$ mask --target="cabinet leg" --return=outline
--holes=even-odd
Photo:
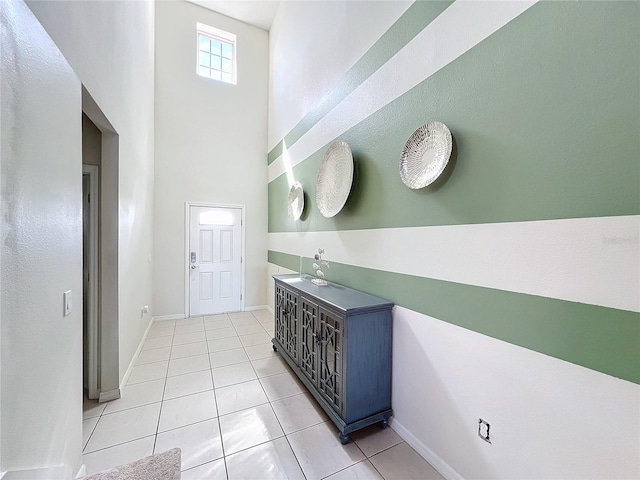
[[[342,444],[342,445],[346,445],[348,443],[349,439],[349,435],[347,434],[339,433],[339,437]]]
[[[273,351],[277,352],[277,346],[274,344],[272,345]]]
[[[385,420],[381,420],[379,424],[381,429],[383,429],[387,428],[388,424],[388,419],[383,419]]]

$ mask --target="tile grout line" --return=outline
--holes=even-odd
[[[305,430],[305,429],[314,427],[323,423],[328,423],[333,426],[333,424],[329,418],[316,424],[302,428],[296,431],[288,433],[290,434],[285,433],[285,437],[299,465],[302,471],[302,467],[294,450],[289,439],[289,435],[295,433]],[[370,460],[369,458],[360,447],[354,439],[351,440],[358,450],[363,454],[364,458],[361,462],[357,462],[342,469],[332,473],[322,478],[327,478],[351,467],[359,463]],[[278,401],[287,398],[291,398],[296,395],[285,397],[278,399]],[[306,396],[307,391],[300,393]],[[323,413],[326,417],[326,412],[323,411]],[[311,401],[315,401],[315,399],[311,399]],[[278,418],[277,415],[276,413],[276,418]],[[382,474],[380,475],[383,479]],[[303,474],[304,476],[304,471]],[[305,477],[306,479],[306,474]]]
[[[206,355],[209,366],[209,372],[211,377],[212,385],[211,391],[213,394],[216,407],[216,415],[215,419],[217,420],[220,434],[220,443],[224,459],[224,447],[222,441],[222,437],[219,419],[219,413],[217,403],[217,399],[215,395],[215,386],[213,378],[213,374],[210,361],[210,352],[208,347],[208,343],[205,339],[205,344],[207,344],[207,353]],[[202,423],[212,420],[213,419],[206,419],[178,426],[168,430],[166,430],[167,432]],[[210,391],[208,389],[202,391],[190,393],[185,395],[181,395],[167,400],[177,399],[208,392]],[[219,460],[219,457],[208,462],[193,466],[186,469],[184,471],[190,470]],[[188,372],[173,376],[174,377],[191,374],[192,373],[200,373],[206,371],[206,370],[198,370],[194,372]],[[176,359],[189,358],[203,354],[197,354],[178,358]],[[204,329],[204,316],[200,316],[203,323],[203,329]],[[186,325],[196,324],[199,322],[191,322]],[[206,339],[206,330],[202,330],[204,331]],[[196,344],[201,342],[192,342]],[[225,471],[226,469],[226,463],[225,465]]]
[[[282,423],[275,410],[273,407],[273,402],[268,396],[263,384],[260,380],[259,382],[272,410],[281,429],[283,431],[284,437],[288,445],[305,480],[308,479],[303,469],[299,459],[293,447],[287,434],[282,425]]]
[[[156,403],[160,403],[162,408],[162,403],[163,399],[161,398],[160,402],[151,402],[142,404],[108,413],[105,413],[108,406],[112,401],[106,402],[91,433],[88,438],[86,444],[83,446],[82,455],[89,454],[97,452],[146,438],[154,437],[154,445],[152,449],[152,455],[155,448],[155,443],[157,435],[157,431],[158,425],[156,428],[156,434],[148,435],[107,446],[90,452],[85,452],[90,440],[103,416],[106,416],[145,406],[152,405]],[[162,379],[155,379],[137,383],[131,385],[138,385],[149,382],[161,380]],[[157,362],[151,362],[137,365],[135,366],[148,365],[154,363],[162,363],[164,360]],[[163,397],[164,395],[164,387],[166,387],[166,373],[165,375],[165,384],[163,387]],[[125,390],[130,384],[128,382],[124,387]],[[124,389],[120,397],[124,397]],[[159,349],[166,348],[168,347],[159,347]],[[160,414],[159,412],[158,423],[160,418]],[[167,372],[168,370],[168,360],[167,362]],[[163,337],[168,337],[168,335],[164,335]],[[162,337],[154,337],[158,339]],[[175,323],[173,327],[175,330]],[[170,348],[170,353],[171,351],[171,345]],[[173,339],[173,334],[171,336]]]
[[[212,376],[212,387],[211,391],[214,395],[214,400],[216,403],[216,407],[219,428],[221,432],[219,421],[219,413],[217,405],[217,399],[215,396],[215,386],[213,382],[213,374],[209,355],[211,355],[207,346],[207,354],[209,366],[210,375]],[[207,392],[210,390],[204,390],[204,391],[186,394],[187,395],[182,395],[169,399],[164,399],[164,392],[163,395],[162,403],[167,400],[172,400],[175,398],[183,398],[189,396]],[[186,426],[194,425],[205,422],[211,419],[206,419],[184,425],[167,430],[168,431],[176,430],[182,428]],[[165,377],[165,391],[166,389],[166,380],[170,378],[183,375],[187,375],[191,373],[198,373],[207,370],[205,369],[194,372],[190,372],[184,373],[170,377],[167,369],[167,374]],[[210,463],[220,459],[215,459],[200,465],[196,465],[188,469],[196,468],[207,463]],[[184,358],[189,358],[197,355],[191,355],[191,356],[175,358],[173,360],[178,360]],[[155,437],[156,437],[156,441],[159,434],[165,432],[158,432],[159,424],[158,421],[158,425]],[[197,323],[195,322],[190,322],[189,325]],[[199,343],[198,341],[193,343]],[[221,445],[222,447],[222,440]],[[155,451],[155,444],[154,449]]]
[[[171,360],[171,354],[173,350],[173,340],[175,336],[175,323],[174,326],[174,333],[172,334],[172,338],[171,347],[169,353],[169,359],[167,365],[167,369],[165,373],[164,383],[161,401],[160,405],[160,409],[156,426],[156,431],[154,437],[153,447],[152,450],[152,454],[155,454],[155,451],[157,443],[158,435],[160,420],[161,420],[164,403],[164,397],[166,390],[168,375],[169,367]]]
[[[220,419],[220,409],[219,411],[217,396],[215,392],[215,382],[213,376],[213,368],[211,364],[211,352],[209,348],[209,343],[207,340],[207,357],[209,364],[209,370],[211,378],[213,391],[214,400],[216,408],[216,418],[218,426],[222,458],[224,464],[225,472],[225,478],[228,480],[229,476],[223,439],[223,434]],[[205,328],[205,337],[206,335],[206,326]]]
[[[367,456],[368,459],[373,458],[373,457],[378,455],[402,444],[407,442],[405,441],[400,437],[401,439],[401,441],[397,443],[390,446],[386,447],[379,451],[369,456]],[[412,447],[411,447],[412,449],[414,448]]]
[[[257,380],[268,402],[255,405],[248,408],[254,408],[268,404],[282,432],[282,436],[279,436],[251,446],[237,451],[232,454],[233,455],[243,452],[248,450],[274,441],[281,438],[285,438],[290,447],[296,461],[299,466],[299,461],[295,455],[287,438],[286,434],[278,416],[273,408],[272,403],[268,396],[253,364],[253,360],[250,359],[246,350],[246,346],[243,345],[242,347],[248,360],[250,365],[256,376],[255,380],[254,379],[244,382],[239,382],[231,385],[239,385],[243,383],[247,383]],[[235,325],[231,319],[234,330],[235,328],[237,334],[238,333]],[[233,412],[228,413],[230,414],[236,413],[245,409],[243,409]],[[303,472],[300,466],[301,473],[302,472],[305,479],[307,479]],[[225,455],[225,466],[227,465],[226,461],[227,455]],[[229,474],[227,467],[227,478]]]
[[[320,480],[325,480],[331,477],[331,476],[339,474],[341,472],[343,472],[348,469],[354,466],[364,462],[368,460],[365,458],[364,460],[355,463],[339,470],[323,477],[322,476]]]
[[[273,402],[270,401],[269,404],[283,432],[286,441],[301,471],[304,478],[306,479],[307,477],[303,469],[299,459],[293,447],[289,438],[289,434],[286,433],[278,416],[273,407]],[[295,433],[294,431],[290,433]]]
[[[82,451],[82,455],[86,454],[85,453],[86,448],[91,438],[91,437],[95,431],[96,428],[101,417],[102,416],[97,416],[98,419],[95,424],[91,430],[91,432],[87,438],[86,442],[83,445]],[[84,419],[83,422],[86,420],[90,420],[88,419]],[[94,418],[96,417],[91,417]]]
[[[99,422],[100,422],[104,413],[109,402],[105,402],[105,404],[102,409],[99,415],[98,414],[98,419],[91,433],[87,439],[87,441],[83,448],[82,453],[82,455],[84,455],[86,449],[93,434],[94,434]],[[96,417],[92,417],[90,418],[94,418]],[[88,452],[86,453],[90,453],[92,452]]]
[[[104,416],[108,416],[128,411],[139,408],[157,404],[162,403],[163,399],[160,400],[141,404],[132,406],[111,412],[103,414]],[[156,382],[163,379],[156,379],[158,380],[153,380],[153,382]],[[143,382],[146,383],[152,383],[150,382]],[[135,384],[138,385],[143,385],[141,384]]]
[[[400,443],[387,448],[382,450],[381,451],[374,454],[369,457],[367,457],[367,459],[374,469],[382,478],[386,480],[384,476],[370,459],[377,455],[397,446],[404,442],[400,442]]]
[[[276,413],[274,407],[274,403],[285,399],[300,395],[305,395],[304,390],[292,395],[287,395],[276,400],[271,400],[266,394],[265,388],[261,380],[267,378],[287,373],[291,374],[288,368],[286,372],[273,373],[262,377],[258,377],[258,373],[254,364],[255,361],[267,360],[272,357],[270,355],[266,357],[251,359],[248,354],[247,348],[259,346],[257,345],[252,345],[246,346],[242,344],[243,351],[256,377],[259,382],[262,392],[265,394],[266,402],[259,405],[265,405],[268,403],[272,412],[273,412],[277,422],[282,431],[282,435],[243,449],[233,453],[234,455],[236,454],[267,443],[272,442],[283,437],[285,438],[289,447],[293,453],[300,470],[302,470],[299,460],[294,451],[289,438],[289,435],[313,427],[322,423],[327,423],[327,420],[302,428],[293,432],[287,433],[283,429],[281,420]],[[173,340],[169,350],[169,359],[167,365],[167,369],[165,372],[163,394],[160,402],[161,406],[155,434],[145,437],[143,437],[114,445],[97,450],[96,451],[104,450],[115,446],[120,445],[152,436],[154,437],[154,442],[153,451],[155,452],[157,445],[157,440],[159,433],[159,425],[165,401],[164,395],[166,394],[166,388],[169,377],[169,366],[172,359],[171,355],[173,351]],[[222,456],[228,478],[229,474],[227,463],[227,455],[224,449],[224,445],[222,441],[222,432],[220,420],[221,415],[218,406],[215,384],[213,378],[213,367],[211,361],[211,354],[216,352],[211,352],[207,343],[207,352],[208,362],[212,384],[212,390],[214,394],[214,399],[216,407],[217,418],[220,435],[220,439],[222,451]],[[372,457],[377,455],[398,445],[399,444],[392,445],[379,451],[369,456],[364,453],[358,444],[354,441],[354,442],[358,448],[363,454],[366,460],[370,460]],[[210,420],[207,419],[177,427],[172,430],[199,423]],[[254,381],[253,379],[242,382],[232,383],[229,385],[224,386],[228,387]],[[209,390],[201,392],[190,393],[185,395],[181,395],[175,398],[180,398],[197,394],[206,392]],[[106,409],[106,404],[101,413],[98,417],[98,421],[96,422],[96,426],[102,416],[109,415],[104,413]],[[213,462],[219,459],[217,459],[189,468],[195,468]],[[364,460],[361,462],[357,462],[343,469],[331,474],[332,475],[348,468],[358,463],[362,463]],[[231,324],[236,333],[239,337],[236,327],[232,320]],[[156,379],[138,383],[139,384],[155,381],[161,379]],[[271,334],[264,329],[264,324],[261,324],[263,330],[265,330],[266,334],[270,336]],[[119,410],[119,412],[135,408],[138,406],[127,409]],[[197,373],[205,370],[199,370],[195,372],[187,372],[190,373]],[[93,430],[87,441],[88,443],[93,433]],[[233,365],[246,362],[237,362],[233,364],[228,365]],[[382,474],[374,467],[374,468],[382,477]],[[188,358],[193,356],[192,354],[188,357],[179,357],[182,358]],[[150,363],[160,363],[164,361],[152,362]],[[266,346],[271,344],[258,344]],[[235,413],[237,412],[231,412],[228,414]],[[175,339],[175,332],[173,336]],[[156,403],[155,401],[150,404]],[[256,320],[255,316],[253,320]],[[206,329],[205,331],[205,337],[206,335]],[[180,375],[186,375],[185,373]],[[117,413],[116,411],[111,413]],[[94,453],[93,451],[88,453]],[[302,471],[304,477],[306,477]],[[220,351],[225,352],[226,350]]]
[[[155,436],[155,434],[150,434],[152,435],[146,435],[142,437],[118,443],[111,445],[89,452],[83,453],[83,457],[85,455],[92,454],[103,451],[108,450],[112,448],[124,445],[141,440]],[[145,457],[140,457],[143,458]]]

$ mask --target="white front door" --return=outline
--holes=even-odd
[[[190,312],[190,316],[236,311],[241,310],[242,268],[242,209],[233,207],[209,207],[191,205],[189,209],[189,253],[188,257]]]

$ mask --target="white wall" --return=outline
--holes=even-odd
[[[41,469],[30,474],[30,478],[41,478],[42,469],[58,467],[69,478],[79,470],[81,460],[82,438],[82,252],[81,95],[80,82],[67,62],[24,3],[20,2],[1,2],[0,7],[2,26],[2,53],[1,116],[2,138],[1,163],[3,181],[1,194],[2,208],[2,309],[1,327],[2,343],[0,471]],[[63,316],[63,292],[68,290],[73,294],[73,309],[70,315]]]
[[[119,135],[119,204],[118,249],[119,379],[123,378],[149,322],[151,317],[141,315],[141,306],[152,305],[152,250],[154,141],[154,2],[45,2],[33,1],[29,6],[63,53],[86,88]]]
[[[405,0],[391,2],[311,1],[283,1],[274,20],[270,33],[269,43],[271,68],[269,78],[269,129],[268,146],[271,150],[305,115],[314,109],[347,71],[378,39],[413,2]]]
[[[393,428],[448,478],[483,479],[574,479],[595,478],[628,479],[637,478],[640,441],[638,434],[640,422],[638,385],[498,340],[401,307],[395,307],[393,335]],[[487,419],[491,425],[491,446],[477,436],[478,418]]]
[[[245,307],[266,305],[266,275],[267,223],[266,139],[268,63],[268,32],[186,2],[159,2],[156,6],[156,136],[154,258],[154,316],[184,315],[185,202],[246,205],[246,270]],[[196,73],[196,21],[237,34],[237,86],[199,77]]]

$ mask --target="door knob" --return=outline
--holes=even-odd
[[[191,265],[191,269],[195,269],[198,267],[195,265]]]

